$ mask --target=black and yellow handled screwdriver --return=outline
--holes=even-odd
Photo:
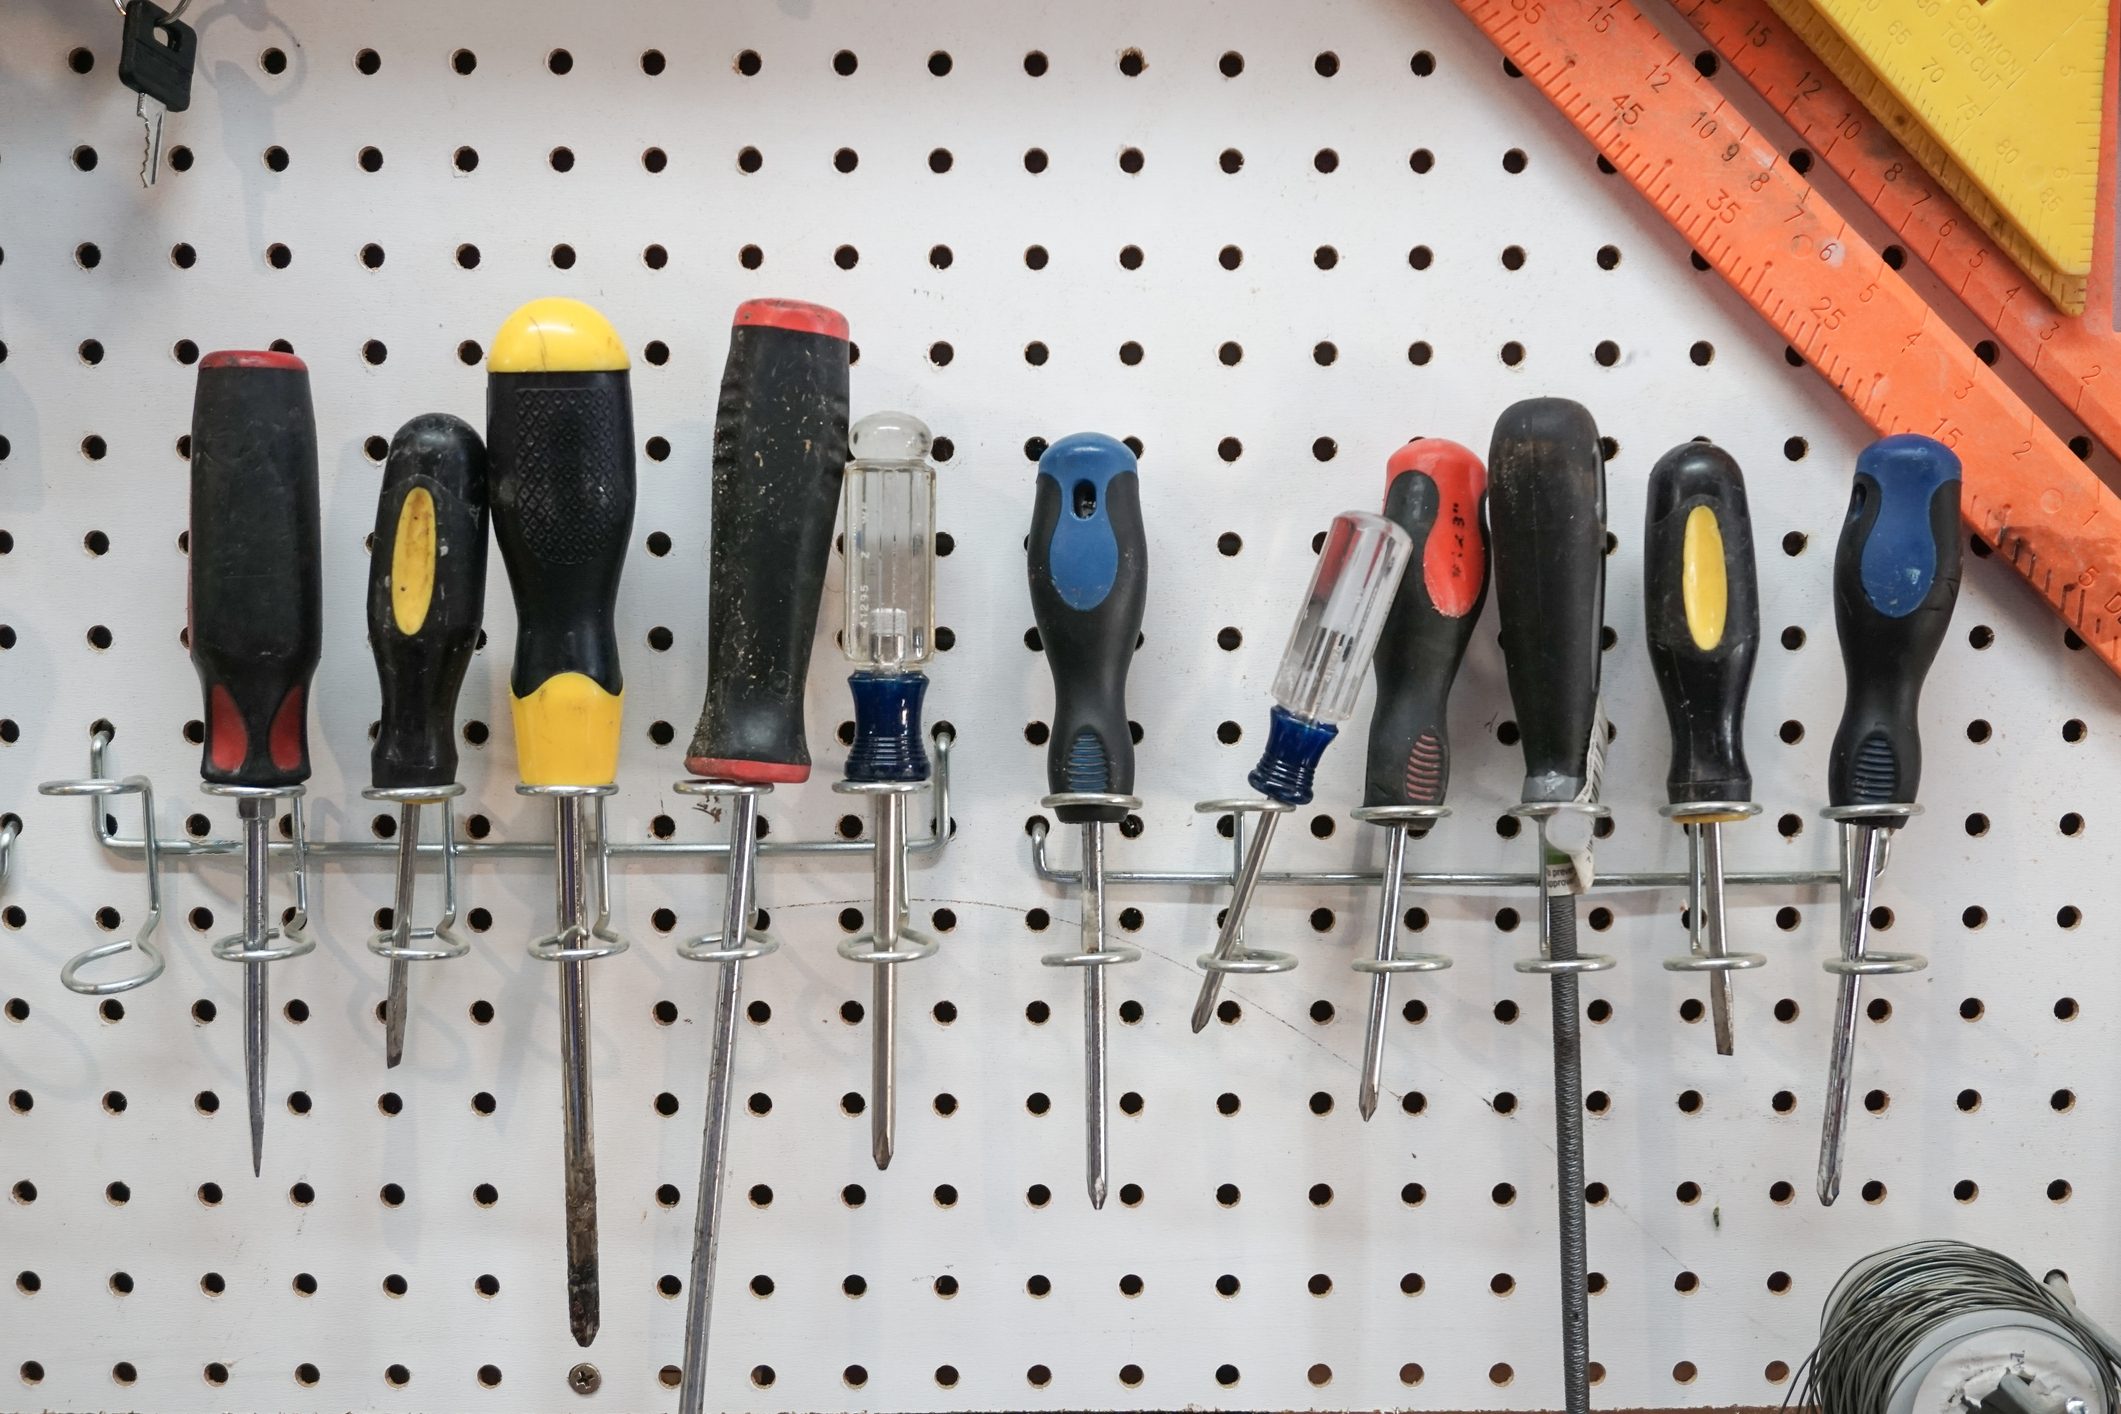
[[[1147,588],[1147,556],[1137,459],[1124,443],[1103,434],[1077,433],[1054,441],[1039,457],[1027,558],[1030,595],[1040,641],[1054,683],[1055,703],[1047,747],[1047,796],[1040,801],[1063,824],[1078,825],[1081,835],[1079,951],[1044,956],[1042,965],[1083,969],[1086,1185],[1093,1208],[1101,1210],[1108,1192],[1109,1141],[1106,1056],[1106,968],[1139,960],[1139,949],[1105,944],[1103,830],[1141,807],[1133,793],[1134,745],[1125,699],[1126,680],[1140,634]]]
[[[593,925],[585,889],[588,803],[615,792],[624,692],[613,613],[636,501],[628,354],[610,323],[594,308],[573,299],[545,297],[516,309],[496,335],[488,355],[488,445],[492,523],[512,589],[518,624],[510,684],[520,793],[551,799],[554,807],[557,929],[531,943],[532,956],[559,964],[568,1312],[572,1336],[583,1347],[593,1342],[600,1322],[593,1115],[589,1073],[590,1014],[585,964],[623,950],[625,943]]]
[[[369,949],[390,962],[385,1017],[387,1067],[401,1063],[406,1033],[410,962],[461,957],[469,946],[452,932],[456,906],[451,800],[460,794],[454,711],[483,620],[488,541],[487,460],[484,443],[470,425],[447,414],[425,414],[400,427],[390,446],[372,539],[368,597],[368,632],[381,686],[380,728],[371,752],[372,785],[363,797],[399,806],[395,887],[391,926],[372,935]],[[444,903],[433,927],[413,927],[421,812],[428,803],[442,806]]]
[[[679,949],[687,959],[720,963],[679,1401],[683,1414],[702,1411],[743,962],[771,952],[774,940],[753,926],[759,798],[779,783],[801,783],[811,771],[804,724],[805,689],[841,487],[848,459],[849,329],[834,310],[793,300],[759,298],[736,309],[720,395],[713,448],[707,691],[685,764],[699,779],[677,783],[680,793],[730,797],[732,817],[724,932],[693,940]]]
[[[222,350],[199,362],[191,436],[188,603],[190,653],[205,695],[205,739],[201,771],[206,793],[236,799],[244,830],[246,876],[243,931],[214,942],[213,954],[245,965],[245,1069],[254,1175],[262,1171],[269,964],[309,952],[300,797],[310,771],[307,732],[308,692],[321,650],[321,555],[316,433],[307,367],[290,353]],[[284,927],[271,919],[269,860],[274,801],[291,798],[297,849],[295,911]]]
[[[1666,816],[1686,829],[1689,848],[1688,954],[1664,962],[1667,971],[1707,972],[1714,1046],[1719,1055],[1734,1054],[1732,972],[1764,965],[1764,955],[1729,951],[1726,933],[1722,826],[1758,814],[1743,745],[1744,707],[1760,639],[1758,591],[1751,526],[1742,471],[1729,453],[1707,442],[1689,442],[1669,451],[1652,469],[1648,489],[1644,550],[1646,649],[1665,704],[1672,737]]]
[[[1370,976],[1359,1099],[1362,1120],[1373,1116],[1381,1089],[1385,1026],[1393,974],[1448,969],[1452,959],[1440,953],[1401,953],[1396,946],[1406,844],[1425,835],[1445,815],[1451,756],[1447,720],[1448,698],[1488,590],[1488,532],[1485,517],[1486,470],[1473,452],[1445,439],[1425,438],[1409,442],[1390,457],[1383,513],[1411,537],[1414,557],[1402,575],[1372,661],[1376,695],[1368,744],[1364,804],[1353,816],[1385,830],[1385,851],[1375,954],[1352,965]]]
[[[1821,965],[1839,979],[1818,1175],[1818,1197],[1831,1206],[1839,1192],[1846,1124],[1853,1083],[1853,1054],[1862,978],[1919,971],[1927,964],[1921,955],[1869,951],[1870,912],[1887,839],[1913,815],[1921,770],[1919,699],[1924,680],[1948,628],[1959,590],[1961,468],[1957,456],[1942,444],[1914,433],[1876,440],[1860,454],[1834,565],[1834,608],[1848,690],[1829,762],[1829,808],[1822,814],[1841,826],[1840,953]]]
[[[1585,1414],[1590,1405],[1582,1081],[1578,974],[1612,967],[1612,959],[1578,953],[1575,895],[1588,885],[1595,821],[1608,812],[1597,801],[1607,735],[1599,696],[1606,542],[1605,476],[1596,426],[1585,407],[1558,398],[1518,402],[1501,414],[1491,442],[1488,486],[1496,593],[1507,678],[1526,765],[1521,804],[1512,813],[1535,821],[1539,835],[1541,956],[1516,963],[1517,971],[1547,975],[1551,983],[1564,1389],[1566,1414]]]

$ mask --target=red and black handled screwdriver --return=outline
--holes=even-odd
[[[848,457],[849,333],[845,318],[828,308],[791,300],[760,298],[737,308],[721,390],[713,446],[707,690],[685,765],[701,779],[678,783],[680,792],[732,798],[725,931],[686,943],[680,955],[721,964],[686,1317],[686,1342],[679,1400],[684,1414],[702,1411],[735,1039],[741,996],[741,963],[772,951],[773,941],[753,926],[759,797],[781,783],[801,783],[811,771],[804,725],[805,689],[841,487]]]
[[[396,874],[391,926],[372,935],[369,947],[390,964],[385,1012],[387,1067],[401,1063],[406,1033],[410,962],[460,957],[469,947],[452,932],[456,910],[451,799],[461,794],[454,723],[457,700],[481,631],[489,539],[485,445],[473,427],[446,413],[415,417],[396,432],[387,460],[372,540],[367,606],[369,639],[381,687],[380,729],[371,751],[372,784],[363,797],[399,806]],[[434,926],[415,929],[412,918],[423,805],[442,806],[444,904]]]
[[[307,367],[290,353],[223,350],[200,359],[192,424],[189,545],[189,645],[205,698],[205,741],[201,771],[207,794],[235,798],[244,827],[246,875],[243,931],[215,942],[214,954],[245,963],[245,1066],[254,1175],[262,1171],[269,963],[301,955],[315,946],[306,933],[306,890],[300,850],[304,841],[299,797],[310,772],[307,732],[308,692],[321,651],[321,555],[316,433]],[[269,861],[273,803],[292,797],[296,846],[296,910],[283,928],[271,920]]]
[[[521,793],[554,803],[557,930],[531,943],[532,956],[559,964],[568,1309],[571,1334],[580,1346],[593,1342],[600,1323],[596,1176],[589,1064],[590,1013],[585,963],[625,950],[626,943],[594,922],[585,888],[588,804],[615,793],[624,696],[614,608],[632,523],[636,489],[627,351],[611,325],[595,308],[571,299],[545,297],[516,309],[497,334],[488,355],[488,443],[492,524],[513,592],[518,624],[509,685]]]
[[[1406,844],[1423,836],[1444,815],[1451,759],[1446,713],[1450,692],[1486,598],[1488,586],[1488,535],[1485,513],[1486,471],[1476,454],[1454,442],[1424,437],[1407,443],[1390,458],[1383,514],[1410,535],[1415,560],[1403,574],[1372,659],[1376,696],[1368,745],[1364,804],[1353,816],[1385,830],[1385,852],[1375,955],[1352,966],[1371,975],[1358,1103],[1362,1119],[1370,1120],[1378,1103],[1392,975],[1448,969],[1452,959],[1437,953],[1401,954],[1396,945]]]
[[[1689,442],[1669,451],[1652,469],[1648,490],[1644,548],[1646,647],[1665,705],[1673,741],[1665,816],[1685,828],[1689,845],[1688,954],[1663,963],[1667,971],[1708,973],[1714,1045],[1720,1056],[1734,1053],[1732,972],[1764,965],[1764,955],[1730,952],[1726,935],[1722,826],[1759,813],[1743,748],[1744,709],[1760,638],[1757,575],[1744,479],[1735,458],[1709,442]]]

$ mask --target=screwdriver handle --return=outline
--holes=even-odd
[[[1519,401],[1504,411],[1494,430],[1488,466],[1488,501],[1502,649],[1527,772],[1522,798],[1527,803],[1572,801],[1587,788],[1600,682],[1606,544],[1604,467],[1595,423],[1587,408],[1562,398]]]
[[[1368,748],[1364,806],[1441,806],[1447,793],[1450,769],[1447,705],[1453,683],[1484,604],[1488,586],[1488,534],[1484,511],[1486,471],[1476,454],[1452,441],[1424,438],[1407,443],[1389,459],[1384,514],[1410,535],[1416,558],[1400,582],[1373,659],[1376,695]]]
[[[1913,803],[1922,767],[1917,711],[1923,682],[1946,633],[1959,589],[1962,562],[1958,527],[1962,472],[1956,455],[1939,442],[1916,434],[1898,434],[1875,441],[1858,456],[1851,499],[1836,553],[1833,578],[1836,619],[1847,681],[1847,701],[1829,761],[1829,802],[1835,806]]]
[[[807,780],[810,768],[804,720],[805,687],[842,480],[848,456],[849,349],[847,320],[832,309],[791,300],[758,298],[738,306],[723,379],[713,445],[707,689],[703,709],[687,753],[686,768],[699,776],[750,783],[793,783]]]
[[[611,785],[617,770],[624,690],[615,626],[615,603],[634,511],[635,473],[627,351],[604,316],[577,300],[545,297],[518,308],[496,336],[488,358],[488,459],[493,528],[510,581],[518,622],[510,684],[519,776],[527,785]]]
[[[479,636],[483,616],[488,538],[487,457],[483,441],[466,422],[446,414],[424,414],[405,423],[393,437],[380,492],[371,549],[367,608],[369,639],[381,686],[381,726],[371,754],[372,783],[383,790],[435,787],[453,784],[459,760],[453,723],[458,696]]]
[[[191,436],[188,610],[189,649],[204,692],[206,732],[201,774],[208,783],[260,787],[290,786],[308,779],[307,694],[321,650],[320,521],[316,432],[307,369],[296,356],[272,352],[225,351],[208,354],[199,361]]]
[[[1028,541],[1028,574],[1033,611],[1056,691],[1047,755],[1048,788],[1054,794],[1092,793],[1125,796],[1133,794],[1134,754],[1124,690],[1144,614],[1148,554],[1141,514],[1138,463],[1125,444],[1101,434],[1079,432],[1052,443],[1039,459],[1032,525]],[[1116,823],[1127,813],[1119,806],[1073,805],[1055,810],[1061,823]]]
[[[1706,442],[1690,442],[1670,450],[1653,466],[1648,487],[1644,551],[1646,646],[1667,712],[1673,743],[1667,782],[1669,803],[1749,802],[1753,786],[1743,747],[1743,713],[1759,645],[1759,603],[1753,539],[1742,470],[1727,452]]]

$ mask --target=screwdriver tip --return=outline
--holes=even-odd
[[[1359,1111],[1361,1119],[1366,1123],[1371,1120],[1377,1108],[1378,1098],[1375,1091],[1365,1088],[1359,1098]]]
[[[596,1270],[592,1264],[587,1270],[571,1268],[568,1276],[570,1332],[578,1346],[587,1348],[596,1340],[600,1325],[600,1304]]]
[[[1107,1184],[1102,1178],[1091,1181],[1088,1185],[1089,1196],[1094,1210],[1101,1210],[1105,1205],[1107,1194]]]
[[[889,1140],[883,1140],[875,1144],[872,1151],[875,1167],[880,1171],[888,1170],[894,1153],[893,1146]]]

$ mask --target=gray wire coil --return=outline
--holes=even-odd
[[[1816,1405],[1823,1414],[1884,1414],[1907,1362],[1944,1323],[1961,1315],[2002,1312],[2051,1322],[2081,1353],[2102,1382],[2107,1410],[2121,1408],[2121,1391],[2109,1336],[2079,1313],[2064,1285],[2060,1293],[2033,1277],[2021,1264],[1993,1251],[1954,1241],[1930,1240],[1888,1249],[1859,1262],[1835,1285],[1822,1312],[1820,1340],[1783,1402]]]

